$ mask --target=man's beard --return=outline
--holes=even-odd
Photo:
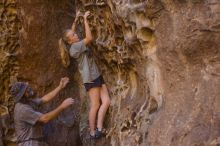
[[[36,97],[23,96],[21,100],[18,102],[24,103],[22,104],[27,104],[31,106],[35,106],[38,104],[34,101],[36,101]]]
[[[38,103],[37,105],[36,98],[37,100],[36,96],[35,98],[30,99],[29,105],[34,109],[37,110],[39,105]]]

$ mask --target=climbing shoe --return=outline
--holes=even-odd
[[[95,134],[96,139],[102,138],[101,137],[105,134],[103,132],[98,130],[97,128]]]
[[[97,139],[96,136],[97,135],[91,135],[90,133],[90,139],[93,140]]]

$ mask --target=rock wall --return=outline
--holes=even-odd
[[[167,0],[155,1],[151,0],[145,1],[125,0],[95,1],[81,0],[77,5],[82,9],[91,11],[93,15],[90,19],[90,24],[93,28],[93,32],[96,37],[95,43],[93,45],[99,66],[101,69],[107,84],[111,93],[112,105],[107,116],[107,143],[101,140],[92,145],[132,146],[136,145],[145,146],[168,146],[215,145],[219,144],[219,94],[219,44],[220,34],[219,19],[220,3],[216,0],[179,0],[171,1]],[[83,145],[89,145],[88,142]]]
[[[8,143],[15,140],[13,134],[12,134],[14,130],[12,122],[12,120],[10,117],[9,112],[13,112],[13,101],[10,97],[9,92],[10,81],[11,82],[16,79],[16,76],[18,72],[18,63],[15,58],[16,58],[16,49],[17,51],[19,47],[18,38],[19,40],[19,35],[18,31],[21,26],[18,18],[16,1],[14,0],[4,0],[0,2],[0,29],[1,33],[0,44],[0,145],[3,145],[3,139]]]
[[[78,81],[73,76],[77,76],[76,71],[76,66],[74,62],[73,62],[68,70],[61,65],[59,52],[58,49],[58,40],[62,33],[62,29],[70,27],[74,17],[75,10],[75,6],[74,1],[63,0],[63,1],[38,0],[32,1],[20,0],[18,1],[19,9],[19,16],[21,23],[22,27],[20,31],[20,37],[21,45],[19,50],[20,52],[18,59],[20,67],[18,79],[28,81],[38,93],[40,97],[54,88],[59,85],[60,78],[66,76],[70,77],[70,82],[67,87],[60,94],[55,100],[44,108],[43,107],[43,111],[49,111],[53,109],[60,104],[62,100],[68,97],[72,97],[76,99],[74,106],[68,109],[63,113],[55,120],[50,123],[52,124],[47,126],[48,131],[48,140],[51,145],[55,145],[59,146],[64,145],[81,145],[78,128],[79,124],[79,113],[80,107],[78,106],[80,102],[79,97],[78,87],[76,83],[74,83]]]
[[[58,40],[62,32],[62,28],[70,27],[75,14],[75,5],[73,1],[47,1],[43,0],[27,1],[26,0],[12,1],[4,1],[2,7],[6,10],[1,10],[5,16],[2,16],[4,21],[1,29],[4,30],[7,37],[2,43],[6,43],[0,55],[5,55],[4,64],[1,66],[2,74],[6,77],[2,78],[6,81],[1,81],[1,98],[0,98],[3,103],[2,111],[7,108],[12,109],[14,104],[10,105],[9,99],[13,102],[13,98],[10,98],[8,89],[10,85],[9,84],[16,80],[28,82],[34,89],[37,93],[38,96],[42,96],[50,91],[59,85],[60,77],[69,76],[71,81],[65,90],[61,92],[53,102],[42,107],[42,112],[47,112],[53,109],[60,104],[63,99],[69,97],[74,97],[76,100],[75,105],[64,112],[55,120],[49,123],[46,127],[49,136],[47,140],[52,145],[81,145],[78,128],[79,124],[79,113],[80,107],[78,106],[80,102],[78,88],[75,77],[76,67],[74,61],[68,70],[62,67],[59,56],[58,47]],[[5,144],[10,145],[9,143],[17,141],[16,140],[13,129],[13,110],[10,111],[10,117],[7,116],[7,120],[11,121],[11,125],[7,126],[3,126],[4,134],[0,133],[3,137]],[[9,127],[13,130],[7,132]],[[6,136],[9,132],[9,140]],[[14,76],[17,78],[14,79],[10,76]],[[6,112],[0,112],[4,114]],[[4,28],[2,27],[7,24]]]
[[[162,107],[164,98],[164,86],[162,72],[162,66],[157,54],[158,46],[156,42],[156,26],[162,10],[164,9],[162,3],[158,1],[147,1],[143,2],[133,1],[117,1],[97,2],[82,1],[77,5],[83,5],[85,10],[90,10],[94,16],[90,20],[96,39],[93,45],[94,51],[97,57],[97,61],[110,91],[112,100],[112,105],[107,116],[107,122],[108,135],[107,133],[108,143],[104,142],[104,140],[94,143],[89,143],[92,145],[107,145],[118,146],[149,145],[148,139],[149,129],[154,120],[157,111]],[[87,143],[83,145],[89,145],[87,141]]]
[[[165,103],[163,109],[157,117],[151,127],[148,139],[149,143],[153,145],[191,145],[214,146],[219,145],[219,107],[218,105],[220,101],[219,94],[219,62],[220,64],[219,44],[217,43],[220,38],[219,29],[220,20],[219,14],[220,6],[219,1],[213,0],[201,1],[181,1],[171,2],[164,1],[164,8],[169,11],[162,14],[156,30],[158,49],[158,56],[161,61],[163,73],[166,82],[164,92],[165,90]]]
[[[20,48],[15,49],[18,53],[16,60],[19,65],[17,79],[28,81],[41,95],[55,87],[58,83],[60,78],[65,75],[71,77],[71,83],[52,104],[48,105],[44,110],[50,110],[60,103],[62,99],[68,96],[74,96],[77,100],[77,104],[53,122],[50,143],[54,145],[79,145],[82,141],[82,145],[111,146],[216,146],[220,144],[220,135],[219,131],[220,111],[219,107],[220,101],[220,56],[219,52],[220,30],[220,2],[216,0],[134,0],[110,0],[106,1],[92,0],[63,1],[39,0],[32,1],[18,0],[19,21],[21,25],[20,34]],[[92,14],[89,20],[95,42],[90,46],[93,50],[98,65],[103,75],[111,96],[112,104],[106,116],[105,125],[107,132],[106,138],[90,142],[88,134],[88,113],[89,103],[87,95],[83,87],[74,59],[68,69],[62,67],[59,55],[57,41],[63,30],[70,27],[73,21],[75,9],[83,11],[90,10]],[[83,32],[81,22],[77,25],[78,32]],[[2,88],[9,84],[9,76],[6,76],[7,82]],[[8,90],[1,90],[1,93],[8,95]],[[5,97],[1,96],[1,100],[6,104]],[[78,129],[80,130],[81,142],[78,137]],[[14,71],[9,70],[10,76],[14,75]],[[12,56],[9,61],[15,62]],[[13,65],[8,65],[8,68],[13,68]]]

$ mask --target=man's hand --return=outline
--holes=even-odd
[[[69,81],[69,78],[67,77],[63,77],[65,78],[61,78],[59,86],[61,89],[65,88]]]
[[[52,91],[45,95],[40,99],[42,99],[42,103],[46,103],[50,101],[55,97],[56,97],[56,96],[61,90],[61,89],[65,88],[68,82],[69,82],[69,78],[67,77],[63,77],[65,78],[61,78],[59,86],[57,87]]]
[[[90,15],[90,11],[86,11],[83,17],[85,18],[83,19],[88,19],[86,18]]]
[[[68,98],[66,99],[62,102],[61,107],[64,109],[68,107],[74,103],[74,99],[72,98]]]
[[[55,118],[65,109],[74,103],[74,99],[72,98],[68,98],[64,100],[59,107],[58,107],[52,111],[42,115],[38,120],[38,121],[43,123],[47,123]]]

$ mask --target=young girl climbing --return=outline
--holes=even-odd
[[[59,41],[59,49],[60,47],[62,61],[65,66],[69,66],[69,55],[74,58],[75,58],[78,64],[78,68],[82,78],[85,87],[89,95],[90,99],[89,123],[90,129],[90,136],[93,140],[94,139],[100,138],[103,134],[103,123],[106,112],[110,104],[110,100],[109,93],[103,78],[98,69],[93,57],[90,54],[91,52],[87,46],[91,41],[92,43],[92,36],[90,28],[88,22],[87,18],[90,14],[90,13],[88,10],[83,16],[85,28],[85,37],[83,40],[79,40],[78,36],[75,32],[75,28],[77,20],[80,16],[80,12],[77,12],[77,14],[74,22],[72,26],[72,29],[69,29],[64,32],[62,37]],[[97,117],[97,124],[96,121],[96,115]]]

